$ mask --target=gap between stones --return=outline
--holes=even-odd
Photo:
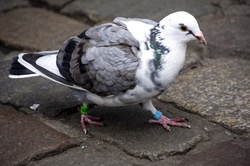
[[[57,155],[62,153],[72,148],[73,148],[77,147],[81,145],[81,144],[82,143],[77,140],[73,139],[65,142],[55,149],[45,150],[47,151],[37,152],[39,153],[35,154],[34,155],[29,157],[18,163],[18,165],[25,165],[31,162],[43,159],[47,157],[49,157]]]
[[[69,15],[60,13],[60,10],[64,8],[66,6],[74,1],[75,0],[72,0],[66,3],[62,6],[60,7],[52,6],[45,2],[39,1],[35,1],[29,0],[30,4],[35,7],[46,9],[54,12],[60,15],[63,15],[71,18],[76,20],[90,25],[94,25],[98,23],[98,22],[95,21],[90,18],[87,13],[81,14]]]
[[[205,138],[202,138],[194,143],[188,148],[186,148],[182,151],[178,152],[178,151],[169,152],[163,151],[163,152],[156,155],[152,154],[148,154],[141,152],[131,152],[127,149],[123,147],[122,148],[119,144],[112,140],[109,140],[97,137],[89,133],[87,137],[89,139],[99,140],[113,146],[122,151],[126,154],[132,157],[134,157],[138,159],[146,159],[152,162],[154,162],[166,159],[166,157],[176,156],[180,155],[184,155],[195,148],[198,145],[203,142],[209,141]],[[61,154],[69,149],[74,148],[80,146],[83,142],[80,137],[77,138],[73,138],[69,141],[65,142],[55,149],[51,149],[46,151],[40,152],[29,157],[25,159],[18,164],[23,165],[24,165],[28,163],[44,159],[45,158]],[[58,120],[62,123],[65,123],[61,120],[60,120],[67,110],[67,114],[65,118],[70,115],[76,113],[74,112],[68,111],[68,109],[63,111],[57,115],[53,117],[50,118],[54,120]],[[19,107],[12,104],[6,104],[4,105],[8,105],[12,107],[25,114],[28,114],[20,110]],[[180,108],[172,103],[171,102],[172,107]],[[40,120],[40,118],[32,115],[29,115]],[[197,114],[202,118],[205,118],[201,116],[202,115]],[[182,111],[186,111],[185,109],[181,109]],[[48,125],[42,121],[40,121],[46,125]],[[57,132],[61,132],[55,129]],[[190,112],[193,114],[195,113]]]

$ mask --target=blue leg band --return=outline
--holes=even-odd
[[[158,120],[162,114],[162,112],[158,111],[157,111],[154,116],[154,119]]]

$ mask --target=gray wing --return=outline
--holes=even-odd
[[[99,95],[105,96],[108,95],[114,95],[132,88],[134,87],[136,82],[135,73],[139,65],[139,61],[137,54],[139,51],[139,43],[119,20],[120,19],[115,19],[113,23],[104,24],[90,28],[79,35],[71,38],[66,41],[60,50],[57,59],[57,65],[61,74],[70,82]]]

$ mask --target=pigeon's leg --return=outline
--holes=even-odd
[[[87,132],[86,126],[85,122],[86,122],[92,125],[97,126],[104,126],[104,124],[100,122],[96,122],[102,119],[98,118],[100,117],[95,117],[88,115],[90,107],[91,107],[90,105],[84,106],[85,105],[80,105],[80,107],[78,109],[81,114],[81,125],[84,133],[86,134]]]
[[[148,110],[149,110],[153,113],[154,117],[154,119],[150,119],[149,118],[148,123],[157,123],[162,125],[166,130],[170,131],[170,129],[169,125],[172,126],[182,127],[187,128],[191,128],[190,125],[189,125],[185,123],[186,119],[184,118],[172,118],[172,119],[167,117],[163,115],[162,114],[161,112],[156,110],[156,109],[153,105],[151,100],[148,101],[143,103],[142,104],[143,109]]]
[[[191,128],[191,126],[185,123],[186,119],[184,118],[169,118],[163,115],[161,115],[163,114],[159,111],[158,110],[154,116],[155,119],[150,119],[149,118],[148,123],[157,123],[162,125],[166,130],[171,131],[170,126],[169,128],[169,124],[171,126],[182,127],[187,128]]]

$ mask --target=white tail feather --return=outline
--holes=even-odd
[[[19,75],[11,75],[10,73],[9,78],[16,79],[27,78],[41,76],[38,74],[33,74]]]
[[[9,75],[10,78],[26,78],[30,77],[41,76],[53,81],[62,85],[72,88],[80,90],[87,91],[80,86],[74,85],[71,86],[58,81],[44,74],[29,63],[23,59],[23,55],[27,54],[26,53],[22,53],[18,55],[18,62],[31,71],[35,73],[34,74],[18,75]],[[58,68],[56,64],[56,57],[58,53],[58,51],[42,51],[44,52],[39,52],[39,54],[50,54],[41,57],[37,59],[36,64],[41,67],[62,78],[65,79],[60,73]]]

